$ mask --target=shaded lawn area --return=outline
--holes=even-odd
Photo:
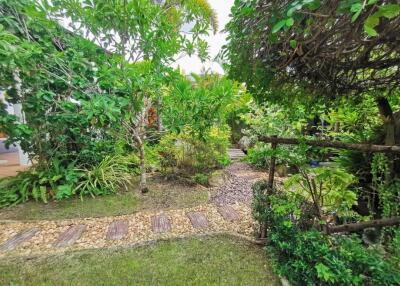
[[[11,260],[0,261],[0,285],[72,285],[76,286],[83,285],[200,285],[279,285],[277,278],[272,271],[264,250],[260,247],[243,240],[223,235],[210,237],[192,238],[168,241],[164,241],[151,245],[134,248],[115,250],[92,250],[27,260],[22,258],[15,258]]]
[[[94,198],[90,197],[84,197],[83,201],[77,198],[55,202],[44,203],[31,201],[20,205],[3,209],[0,210],[0,220],[52,220],[73,218],[96,217],[111,216],[129,214],[142,210],[177,208],[190,207],[208,202],[208,191],[200,186],[185,184],[178,181],[166,181],[162,178],[158,177],[149,178],[149,186],[150,192],[146,194],[140,194],[137,187],[137,183],[134,183],[130,190],[114,194]]]

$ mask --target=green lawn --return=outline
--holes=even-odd
[[[152,245],[135,248],[116,250],[94,250],[78,252],[42,258],[36,258],[27,260],[20,258],[0,261],[0,285],[72,285],[76,286],[85,285],[193,285],[280,285],[276,277],[273,273],[263,249],[246,241],[226,236],[194,238],[161,242]]]
[[[59,202],[51,202],[47,204],[39,202],[29,202],[12,207],[0,210],[0,220],[50,220],[72,218],[95,217],[110,216],[134,213],[140,210],[149,209],[161,209],[189,207],[208,202],[208,194],[207,190],[199,186],[194,186],[174,181],[166,181],[159,177],[149,178],[149,184],[150,192],[144,195],[139,192],[135,186],[127,192],[122,192],[117,194],[93,198],[87,197],[82,201],[79,199],[64,200]]]

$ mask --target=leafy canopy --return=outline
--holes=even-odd
[[[225,47],[225,57],[231,65],[228,68],[230,76],[247,82],[248,86],[257,92],[275,85],[281,86],[288,82],[293,82],[300,86],[302,85],[330,96],[362,92],[374,89],[391,89],[398,88],[400,81],[399,63],[400,59],[400,40],[399,36],[400,20],[400,5],[398,1],[376,0],[365,1],[361,0],[289,0],[283,1],[247,0],[237,0],[232,10],[232,19],[227,26],[229,43]]]

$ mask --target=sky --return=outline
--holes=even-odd
[[[223,74],[224,72],[220,64],[212,60],[218,55],[218,54],[222,47],[226,41],[226,33],[221,32],[229,21],[230,17],[229,18],[231,7],[233,6],[234,0],[210,0],[208,1],[217,14],[218,24],[218,31],[215,35],[212,31],[209,32],[209,36],[203,38],[208,42],[209,47],[208,52],[211,59],[203,63],[201,61],[197,56],[185,56],[178,59],[171,67],[177,68],[179,67],[182,72],[186,74],[195,73],[200,74],[203,70],[210,71],[216,73]],[[70,25],[72,21],[68,18],[62,18],[60,23],[67,29],[71,30]],[[188,25],[184,30],[190,30],[192,25]]]
[[[210,60],[202,63],[198,57],[194,56],[191,57],[187,56],[183,57],[173,64],[173,67],[179,67],[185,74],[196,73],[200,73],[202,70],[204,68],[213,72],[223,74],[223,70],[221,66],[217,63],[212,60],[216,57],[219,52],[221,48],[225,43],[226,34],[221,32],[229,21],[229,16],[231,7],[233,6],[234,0],[209,0],[209,2],[217,14],[218,20],[218,32],[214,35],[211,31],[209,36],[205,38],[209,45],[209,50]]]

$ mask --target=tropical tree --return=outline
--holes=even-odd
[[[139,151],[141,175],[140,185],[142,190],[146,191],[145,160],[145,127],[147,114],[153,100],[159,98],[156,92],[162,83],[164,67],[174,61],[177,55],[184,53],[192,54],[196,53],[203,59],[207,57],[207,43],[200,37],[207,34],[210,29],[216,30],[216,17],[208,2],[203,0],[159,1],[154,2],[147,0],[133,1],[125,0],[107,1],[103,0],[89,1],[61,0],[57,1],[41,1],[41,9],[47,13],[48,17],[59,22],[67,20],[71,22],[69,28],[103,48],[110,57],[103,68],[103,82],[108,82],[108,92],[112,95],[124,98],[128,100],[124,110],[125,116],[122,124],[126,138],[133,138],[136,146]],[[142,61],[148,62],[145,73],[135,73],[131,65]],[[192,25],[189,31],[185,31],[184,26]],[[112,75],[112,80],[105,78]]]
[[[179,133],[187,127],[191,129],[194,137],[201,138],[210,131],[212,127],[221,126],[227,123],[228,116],[236,110],[246,105],[250,98],[250,96],[242,86],[238,83],[216,74],[206,74],[201,76],[197,75],[192,75],[191,80],[184,78],[174,81],[166,92],[163,102],[163,122],[168,129]]]

